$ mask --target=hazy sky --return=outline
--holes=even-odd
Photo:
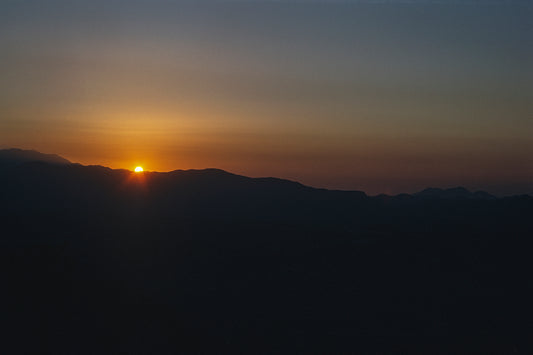
[[[533,2],[527,1],[245,1],[160,1],[156,0],[48,1],[1,0],[0,11],[0,147],[16,147],[56,153],[76,162],[131,169],[140,163],[147,171],[215,167],[250,176],[274,176],[296,180],[313,186],[363,190],[372,194],[410,192],[429,186],[464,186],[499,193],[533,192]]]

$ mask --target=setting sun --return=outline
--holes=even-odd
[[[143,168],[139,166],[138,166],[133,170],[136,172],[143,172]]]

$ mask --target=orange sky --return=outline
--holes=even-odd
[[[532,50],[523,44],[533,35],[527,24],[532,6],[505,4],[486,6],[412,4],[394,5],[305,4],[228,2],[224,4],[156,1],[120,2],[71,2],[58,0],[46,5],[38,1],[16,2],[0,5],[0,143],[0,148],[15,147],[59,154],[74,162],[132,169],[138,165],[157,171],[214,167],[249,176],[273,176],[295,180],[318,187],[364,190],[370,194],[411,192],[430,186],[464,186],[499,193],[529,192],[533,191]]]

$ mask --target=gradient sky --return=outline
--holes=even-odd
[[[446,187],[459,185],[500,194],[533,193],[533,2],[527,1],[248,1],[90,0],[46,1],[1,0],[0,9],[0,148],[15,147],[59,154],[75,162],[130,169],[140,164],[148,171],[215,167],[250,176],[273,176],[287,178],[318,187],[364,190],[369,194],[411,192],[430,186]]]

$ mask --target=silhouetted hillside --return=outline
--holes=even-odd
[[[529,281],[532,268],[533,199],[528,196],[498,198],[461,189],[431,189],[412,195],[367,197],[363,192],[314,189],[295,182],[272,178],[249,178],[214,169],[141,173],[91,166],[39,163],[0,164],[0,267],[4,290],[0,297],[5,342],[20,352],[58,353],[293,352],[453,352],[459,345],[467,351],[509,352],[528,349],[531,331],[533,284]]]
[[[69,161],[57,155],[53,154],[45,154],[32,150],[10,149],[0,150],[0,164],[17,164],[31,162],[43,162],[53,164],[70,164]]]
[[[435,188],[428,188],[420,192],[415,194],[416,197],[427,198],[452,199],[493,199],[496,197],[484,191],[471,192],[463,187],[456,187],[454,188],[445,189]]]

